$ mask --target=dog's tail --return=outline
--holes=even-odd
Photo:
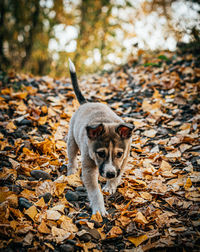
[[[75,66],[74,65],[70,58],[69,59],[69,67],[71,79],[74,91],[77,98],[80,104],[83,104],[87,102],[87,101],[82,94],[79,88],[78,83],[76,72]]]

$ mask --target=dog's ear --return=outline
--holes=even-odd
[[[94,140],[95,140],[104,133],[105,129],[104,131],[104,126],[101,122],[101,124],[95,125],[90,125],[86,126],[87,135],[89,139]]]
[[[132,124],[123,124],[119,125],[116,129],[116,132],[119,134],[122,139],[126,139],[130,138],[132,134],[132,129],[133,131],[134,127]]]

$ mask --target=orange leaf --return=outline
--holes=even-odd
[[[123,233],[120,227],[116,226],[114,226],[114,228],[113,226],[109,232],[108,231],[107,238],[112,238],[117,237]]]
[[[45,117],[40,117],[38,121],[39,125],[44,125],[47,121],[47,116],[43,116]]]
[[[28,92],[18,92],[16,93],[15,93],[11,96],[14,98],[25,99],[28,94]]]
[[[47,105],[46,107],[45,105],[41,107],[42,112],[45,114],[49,111],[48,110]]]
[[[135,246],[136,247],[137,247],[143,242],[148,239],[148,237],[145,233],[145,235],[143,235],[136,237],[128,237],[128,240],[134,244]]]
[[[41,197],[35,204],[35,206],[41,207],[42,208],[46,205],[43,197]]]
[[[47,234],[51,232],[51,231],[47,226],[44,220],[43,219],[38,227],[38,231],[41,233]]]
[[[141,212],[138,212],[136,215],[136,217],[134,219],[135,222],[143,224],[147,224],[148,222],[145,217]]]
[[[24,213],[30,217],[34,222],[35,218],[35,217],[37,214],[38,213],[37,210],[35,206],[31,206],[31,207],[24,211]]]
[[[103,220],[101,215],[98,211],[97,213],[92,215],[91,220],[97,221],[98,222],[102,222]]]

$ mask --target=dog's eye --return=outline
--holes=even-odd
[[[101,158],[105,158],[106,154],[105,151],[99,151],[97,152],[96,152],[99,157]]]
[[[123,152],[117,152],[117,158],[121,158],[123,154]]]

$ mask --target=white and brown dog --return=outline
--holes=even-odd
[[[98,178],[99,174],[108,180],[103,190],[110,193],[114,193],[119,183],[129,156],[133,126],[131,124],[127,124],[110,109],[107,105],[99,103],[87,102],[83,96],[79,88],[75,68],[75,66],[69,58],[69,66],[71,78],[75,94],[80,104],[80,106],[71,119],[69,129],[67,144],[67,150],[69,162],[68,167],[68,175],[75,173],[77,169],[76,157],[79,149],[81,153],[82,171],[82,179],[87,190],[93,214],[99,211],[101,215],[105,216],[107,213],[104,204],[103,196],[98,184]]]

